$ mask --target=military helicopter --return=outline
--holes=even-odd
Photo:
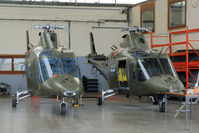
[[[60,98],[61,100],[60,104],[61,114],[65,115],[67,107],[67,102],[66,104],[65,99],[72,99],[72,103],[77,106],[79,104],[79,100],[80,96],[83,92],[83,87],[82,83],[80,79],[80,74],[75,54],[71,51],[58,45],[57,39],[57,35],[55,32],[56,29],[65,29],[65,26],[47,25],[37,25],[32,27],[35,29],[43,29],[44,31],[39,33],[40,40],[37,46],[33,46],[29,41],[29,35],[28,31],[26,32],[27,38],[27,48],[28,52],[26,54],[25,60],[26,72],[28,91],[18,92],[13,98],[12,103],[12,107],[16,107],[17,103],[22,99],[27,97],[31,95],[38,95],[42,97],[57,97],[57,102]]]
[[[140,100],[142,96],[148,96],[152,97],[153,104],[159,104],[159,108],[161,112],[165,112],[165,105],[164,92],[180,92],[185,90],[185,89],[181,81],[179,80],[175,70],[170,59],[167,54],[161,54],[161,51],[153,49],[149,49],[147,45],[144,37],[142,32],[148,32],[151,30],[146,28],[140,28],[136,27],[134,28],[124,28],[123,31],[129,31],[129,34],[126,34],[122,37],[124,41],[120,44],[120,48],[118,48],[114,45],[110,48],[113,50],[108,57],[101,55],[97,54],[92,33],[90,33],[91,47],[91,52],[88,56],[88,62],[94,66],[104,77],[112,90],[115,92],[118,90],[122,90],[126,91],[127,96],[132,95],[139,96]],[[98,105],[100,105],[104,99],[104,93],[102,90],[102,96],[98,100]]]

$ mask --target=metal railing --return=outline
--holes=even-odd
[[[189,61],[189,47],[194,51],[197,56],[199,56],[199,54],[196,49],[195,49],[191,43],[194,42],[199,42],[199,40],[197,39],[190,39],[190,33],[199,33],[199,28],[189,29],[187,26],[185,30],[172,31],[167,34],[169,35],[153,35],[153,34],[151,31],[150,38],[151,44],[151,48],[163,47],[167,47],[164,53],[167,53],[169,49],[169,56],[180,56],[184,55],[186,56],[186,60],[184,64],[182,63],[179,64],[178,62],[173,65],[176,66],[181,66],[181,71],[185,71],[186,73],[186,89],[188,92],[189,75],[190,74],[194,79],[197,83],[197,80],[191,72],[190,70],[197,69],[199,69],[198,65],[199,63],[199,62],[191,63]],[[173,51],[173,47],[179,45],[186,45],[185,52],[174,53]],[[170,43],[160,44],[154,44],[153,39],[156,38],[168,38],[169,42]],[[185,37],[185,41],[175,41],[174,43],[173,39],[174,39],[173,35],[180,35],[178,34],[183,34],[187,37]],[[178,67],[177,70],[175,71],[178,71]],[[175,68],[176,70],[176,67]]]

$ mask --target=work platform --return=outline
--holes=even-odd
[[[197,104],[199,100],[199,93],[195,94],[191,94],[179,93],[178,93],[169,92],[165,93],[165,103],[166,101],[165,108],[165,120],[167,120],[167,105],[168,101],[167,98],[169,96],[173,96],[183,98],[186,100],[183,102],[182,101],[182,105],[177,111],[176,109],[175,118],[182,112],[185,112],[185,123],[187,127],[188,123],[188,111],[190,114],[190,120],[192,120],[192,108],[193,104]]]

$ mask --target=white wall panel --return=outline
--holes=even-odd
[[[63,25],[68,26],[68,21],[72,22],[71,23],[71,49],[75,51],[77,55],[81,55],[82,56],[86,55],[90,52],[89,45],[90,45],[89,38],[89,32],[93,31],[95,36],[96,44],[101,44],[96,47],[99,47],[99,51],[107,53],[109,49],[104,48],[109,47],[113,44],[119,44],[121,39],[118,39],[122,33],[118,30],[112,30],[102,31],[102,30],[98,32],[92,29],[93,26],[98,26],[99,22],[103,26],[112,26],[110,27],[123,26],[121,27],[127,26],[127,22],[106,22],[106,20],[126,20],[126,14],[121,14],[120,11],[123,7],[97,7],[67,6],[54,6],[22,5],[0,4],[0,39],[1,40],[0,47],[0,54],[24,54],[26,51],[26,35],[25,31],[29,29],[30,40],[33,45],[37,44],[39,39],[38,34],[39,30],[34,30],[30,27],[33,25],[42,24],[50,24]],[[68,47],[68,30],[57,30],[59,42],[66,47]]]
[[[98,24],[88,23],[81,23],[83,24],[76,23],[72,23],[71,28],[71,49],[75,51],[79,55],[83,56],[88,54],[89,52],[90,54],[90,38],[89,33],[92,32],[93,32],[94,39],[96,48],[96,50],[99,54],[103,54],[108,55],[111,50],[110,47],[113,45],[119,46],[119,45],[122,40],[121,36],[125,33],[118,29],[105,29],[91,28],[98,26]],[[128,25],[124,23],[119,24],[115,23],[107,23],[100,26],[105,27],[123,27]]]

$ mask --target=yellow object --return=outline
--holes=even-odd
[[[75,104],[74,107],[79,107],[79,105]]]
[[[119,81],[127,81],[126,72],[125,68],[119,68],[118,73],[118,77]]]

